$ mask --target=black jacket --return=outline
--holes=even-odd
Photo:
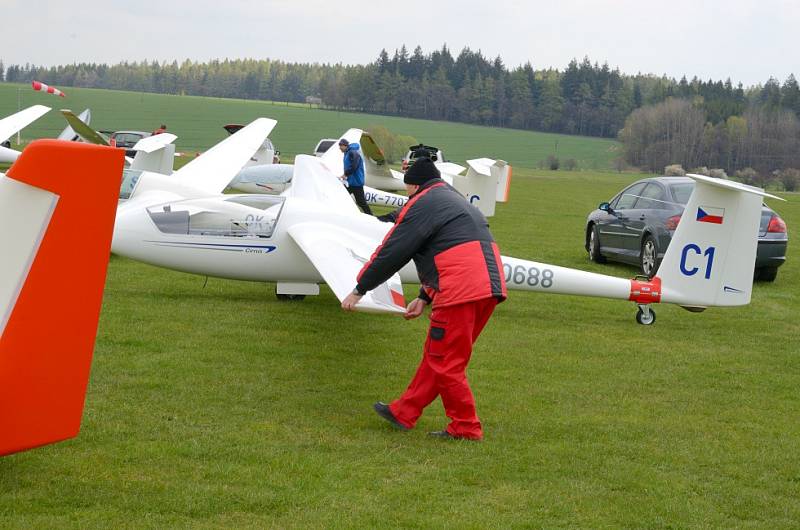
[[[423,184],[395,216],[395,224],[359,274],[356,290],[362,294],[378,286],[398,271],[410,260],[414,260],[422,285],[420,297],[439,306],[444,306],[492,297],[506,299],[506,289],[499,252],[485,218],[479,210],[468,203],[460,193],[440,179],[432,179]]]

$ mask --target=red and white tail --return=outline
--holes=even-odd
[[[120,150],[86,144],[41,140],[29,145],[5,177],[0,177],[0,247],[4,250],[0,264],[0,456],[75,437],[79,431],[100,309],[125,153]]]

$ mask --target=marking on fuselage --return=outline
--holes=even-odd
[[[276,250],[277,247],[273,245],[239,245],[231,244],[211,243],[177,242],[145,241],[145,242],[154,244],[158,246],[164,246],[178,248],[210,250],[234,252],[251,253],[266,254]]]

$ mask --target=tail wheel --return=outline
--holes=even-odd
[[[589,255],[590,260],[599,263],[606,263],[606,258],[600,254],[600,246],[599,231],[596,225],[592,225],[589,235],[588,249]]]
[[[655,311],[646,305],[642,305],[638,307],[636,315],[636,320],[638,324],[643,325],[650,325],[655,322],[656,316]]]
[[[652,235],[648,234],[644,239],[641,247],[640,256],[640,267],[642,274],[650,278],[654,277],[658,269],[660,262],[658,258],[658,249],[656,241]]]

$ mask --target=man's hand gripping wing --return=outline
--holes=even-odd
[[[356,277],[374,249],[375,243],[347,230],[321,223],[298,223],[288,229],[289,234],[301,248],[339,299],[343,301],[356,285]],[[389,280],[363,296],[356,306],[356,310],[368,312],[376,312],[405,313],[405,303],[399,274],[395,274]]]

